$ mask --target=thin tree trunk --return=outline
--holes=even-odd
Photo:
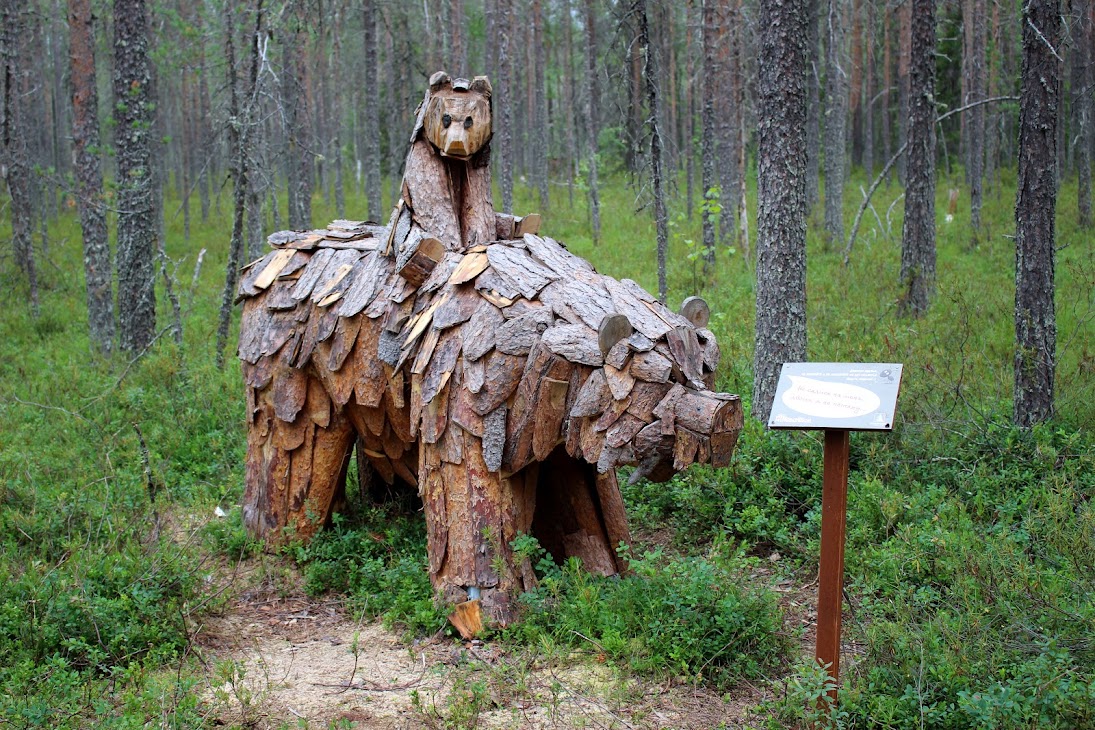
[[[76,200],[83,236],[84,265],[90,340],[94,349],[106,355],[112,351],[115,328],[110,252],[106,219],[102,201],[103,183],[99,150],[98,96],[95,63],[95,47],[90,0],[68,0],[68,23],[70,31],[70,50],[73,120],[73,138],[77,186]]]
[[[32,233],[34,222],[34,214],[31,187],[27,124],[23,104],[26,95],[21,92],[20,75],[25,65],[25,58],[21,58],[22,35],[26,32],[22,5],[15,0],[0,0],[0,82],[2,86],[0,100],[0,168],[6,168],[6,180],[11,200],[11,220],[14,257],[28,281],[31,309],[34,318],[39,315],[39,294]]]
[[[820,170],[820,83],[821,67],[819,21],[819,8],[822,0],[806,0],[808,74],[806,91],[807,97],[806,141],[806,196],[808,212],[813,210],[820,198],[819,184]]]
[[[874,175],[874,115],[876,83],[875,66],[875,28],[876,24],[875,9],[875,0],[865,0],[865,56],[863,106],[862,145],[862,164],[867,173],[868,180]]]
[[[151,136],[155,127],[155,100],[151,95],[151,69],[148,56],[149,22],[145,0],[114,0],[114,93],[115,139],[118,187],[117,250],[119,331],[121,347],[128,352],[141,352],[152,342],[155,328],[155,274],[153,265],[156,231],[151,145]]]
[[[843,240],[843,193],[845,172],[847,107],[848,93],[847,58],[844,48],[844,30],[843,4],[846,0],[829,0],[826,16],[824,20],[827,42],[826,69],[826,91],[824,139],[825,203],[825,228],[829,242]]]
[[[897,12],[898,24],[897,28],[898,36],[897,78],[898,94],[897,131],[899,140],[907,140],[909,135],[908,129],[910,109],[910,74],[911,52],[911,2],[907,0],[902,3]],[[907,157],[900,157],[898,161],[898,179],[903,185],[906,181]]]
[[[901,312],[917,317],[927,310],[934,292],[936,253],[935,235],[934,86],[935,0],[913,0],[911,9],[910,88],[906,175],[907,180],[900,277],[904,291]]]
[[[377,90],[379,62],[378,55],[375,0],[363,0],[362,12],[363,24],[364,59],[362,74],[362,86],[367,90],[363,111],[364,173],[368,215],[372,219],[378,221],[383,220],[381,182],[380,120],[377,99]]]
[[[549,126],[547,118],[547,105],[548,95],[545,83],[545,69],[546,57],[545,50],[544,13],[542,0],[532,0],[532,26],[534,57],[533,83],[531,87],[534,91],[532,108],[530,109],[535,121],[530,127],[530,132],[534,145],[530,145],[534,158],[531,162],[538,194],[540,210],[546,212],[550,209],[550,202],[548,160],[548,145]]]
[[[644,70],[646,91],[649,107],[649,117],[651,125],[651,159],[654,211],[657,234],[657,249],[659,300],[664,304],[667,300],[667,286],[668,218],[666,208],[664,185],[663,152],[663,140],[659,123],[659,97],[657,83],[659,70],[658,49],[651,41],[648,19],[646,0],[636,0],[635,7],[639,22],[639,42],[645,56]]]
[[[598,181],[599,91],[597,65],[596,0],[585,0],[585,26],[586,46],[585,61],[586,99],[585,122],[586,126],[588,177],[588,203],[590,215],[592,240],[594,245],[598,244],[601,232],[601,226]]]
[[[985,144],[985,106],[979,105],[970,109],[966,119],[967,167],[967,175],[970,188],[971,222],[974,238],[977,238],[981,223],[981,211],[983,200],[983,188]],[[969,76],[967,84],[969,95],[964,104],[985,98],[986,11],[985,0],[970,0],[968,4],[970,15],[965,25],[966,31],[969,36],[968,47],[970,56],[966,65]]]
[[[752,415],[763,423],[767,423],[782,362],[805,361],[807,338],[806,315],[806,185],[807,145],[806,132],[809,59],[808,0],[759,0],[760,54],[758,66],[758,222],[754,378]]]
[[[703,0],[702,13],[703,75],[701,161],[702,188],[704,197],[702,227],[705,269],[710,269],[715,263],[715,215],[714,210],[716,198],[714,192],[716,185],[716,150],[718,145],[715,106],[716,100],[723,93],[719,83],[716,48],[719,40],[719,27],[717,9],[718,0]]]
[[[1023,59],[1021,72],[1018,189],[1016,208],[1015,389],[1013,419],[1018,426],[1027,427],[1048,419],[1053,414],[1056,353],[1056,331],[1054,299],[1056,176],[1060,84],[1059,49],[1062,37],[1060,0],[1028,0],[1023,11]]]
[[[492,101],[496,123],[495,129],[497,170],[502,200],[503,212],[513,214],[514,155],[514,143],[515,131],[513,127],[514,117],[513,109],[514,87],[511,82],[513,65],[511,60],[513,30],[512,25],[511,0],[496,0],[495,13],[498,77],[493,89]]]
[[[1091,180],[1092,148],[1095,137],[1093,133],[1092,85],[1095,78],[1091,67],[1094,57],[1092,46],[1095,42],[1095,35],[1092,31],[1092,3],[1073,0],[1073,32],[1075,37],[1073,45],[1072,94],[1075,125],[1075,156],[1078,179],[1078,219],[1081,229],[1092,226],[1092,203]]]
[[[235,296],[241,257],[244,246],[244,225],[247,194],[249,190],[248,175],[250,132],[253,121],[253,109],[258,76],[259,56],[263,18],[263,0],[257,0],[254,10],[255,26],[251,38],[251,54],[246,101],[242,104],[236,62],[236,49],[235,26],[232,5],[226,5],[224,11],[225,36],[229,97],[228,140],[233,154],[232,173],[234,179],[233,206],[233,222],[225,280],[218,325],[216,348],[216,362],[219,369],[224,367],[224,355],[231,319],[232,304]]]

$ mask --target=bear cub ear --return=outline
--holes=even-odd
[[[479,93],[489,99],[492,93],[492,89],[491,84],[487,76],[476,76],[471,83],[470,90]]]
[[[447,72],[443,71],[438,71],[432,75],[429,81],[429,85],[430,91],[435,93],[440,90],[451,85],[451,78]]]

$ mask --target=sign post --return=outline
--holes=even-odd
[[[785,363],[782,368],[768,424],[771,429],[824,430],[821,544],[818,585],[818,610],[815,657],[828,671],[835,685],[839,686],[840,640],[850,436],[852,430],[892,431],[902,371],[902,364],[866,363]],[[835,687],[830,695],[836,700]]]

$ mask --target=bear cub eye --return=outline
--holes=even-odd
[[[442,117],[442,124],[444,128],[448,128],[451,125],[452,119],[451,115],[445,113]]]
[[[463,125],[465,129],[469,129],[471,128],[473,124],[473,120],[471,116],[468,116],[464,121]]]

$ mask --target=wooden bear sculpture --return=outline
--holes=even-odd
[[[637,464],[633,478],[664,480],[693,463],[727,464],[743,423],[739,397],[710,391],[720,352],[707,325],[707,305],[694,297],[676,314],[633,282],[606,277],[554,240],[534,234],[534,220],[496,214],[491,203],[488,159],[490,132],[489,82],[480,77],[471,83],[436,74],[419,110],[399,202],[387,226],[337,220],[325,230],[277,233],[270,238],[274,251],[245,268],[239,291],[244,303],[239,350],[247,389],[248,445],[243,517],[253,534],[275,541],[290,535],[306,539],[327,521],[341,499],[354,442],[379,479],[412,487],[422,498],[427,526],[429,575],[437,592],[454,604],[477,598],[491,619],[502,624],[514,618],[514,597],[536,584],[531,565],[515,556],[510,544],[522,533],[532,535],[558,560],[577,555],[588,570],[611,575],[626,569],[615,548],[630,538],[615,468]]]

